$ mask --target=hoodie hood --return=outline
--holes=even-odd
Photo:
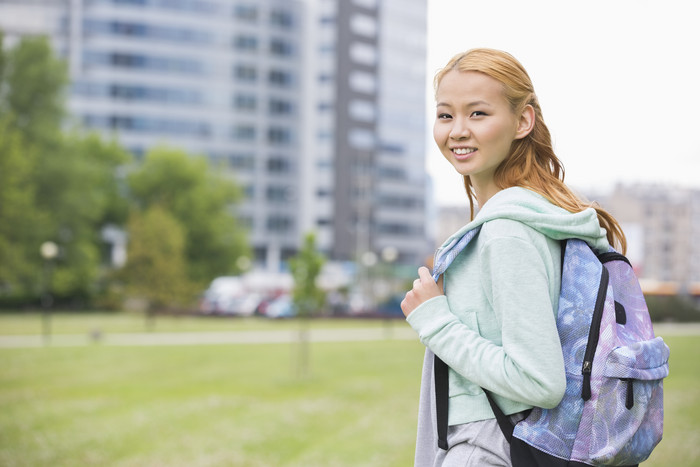
[[[440,249],[444,249],[467,232],[490,220],[497,219],[509,219],[521,222],[536,230],[546,236],[556,240],[575,238],[581,239],[598,252],[608,251],[609,247],[606,235],[607,231],[600,226],[595,209],[589,208],[577,213],[571,213],[553,204],[540,195],[530,190],[519,187],[512,187],[500,191],[485,203],[478,213],[474,220],[467,224],[445,241]]]

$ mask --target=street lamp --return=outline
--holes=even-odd
[[[40,253],[44,261],[42,291],[41,302],[43,310],[42,329],[45,343],[48,343],[50,338],[50,321],[51,317],[50,313],[53,300],[51,292],[51,277],[53,270],[53,260],[58,256],[59,250],[57,244],[51,241],[43,242],[40,248]]]

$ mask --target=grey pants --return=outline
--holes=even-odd
[[[448,427],[447,440],[450,448],[446,451],[439,449],[434,461],[434,467],[483,467],[488,466],[511,467],[510,454],[510,447],[499,427],[495,419],[481,421]],[[522,412],[510,416],[515,424],[523,418]]]

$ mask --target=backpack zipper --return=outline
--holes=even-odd
[[[590,381],[593,361],[600,334],[600,326],[602,321],[602,317],[609,280],[609,274],[606,267],[602,266],[601,278],[592,319],[591,325],[582,368],[583,381],[582,394],[582,399],[586,401],[591,398],[591,385]]]

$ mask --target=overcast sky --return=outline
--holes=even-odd
[[[510,52],[524,65],[533,81],[558,156],[565,164],[567,184],[582,190],[608,190],[617,182],[663,182],[700,188],[700,3],[693,0],[593,0],[575,2],[564,0],[523,1],[519,0],[428,0],[428,81],[455,54],[474,47],[492,47]],[[428,171],[432,175],[436,202],[440,205],[465,203],[460,177],[442,157],[432,139],[432,123],[434,119],[434,99],[428,90]]]

